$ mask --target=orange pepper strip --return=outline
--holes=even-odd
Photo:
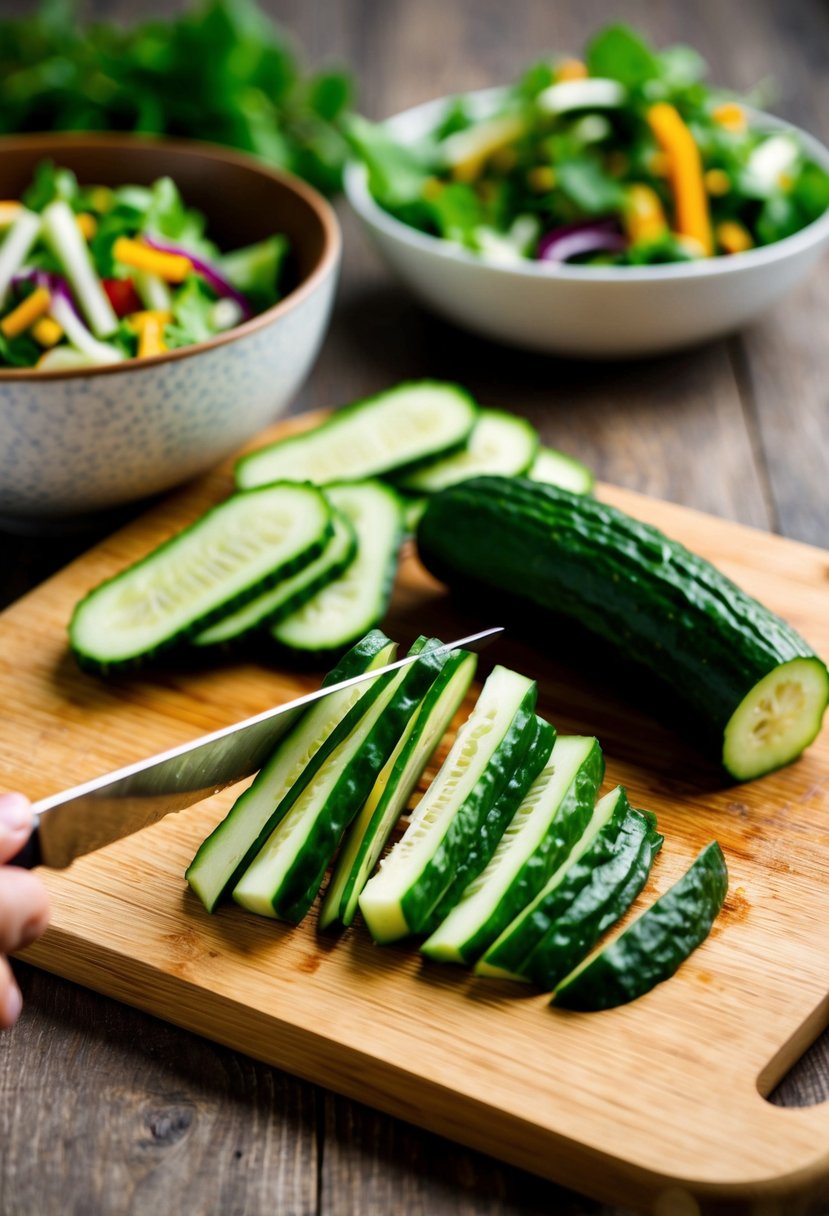
[[[30,328],[38,319],[46,314],[51,304],[51,297],[49,292],[46,288],[38,287],[0,322],[0,328],[4,336],[11,339],[20,335]]]
[[[650,107],[647,113],[648,123],[657,142],[669,160],[669,177],[674,198],[676,231],[680,235],[695,239],[707,256],[713,255],[713,241],[700,152],[689,129],[674,106],[668,103],[660,102]]]
[[[168,349],[163,339],[163,325],[157,316],[148,316],[139,330],[138,358],[144,358],[163,353]]]
[[[172,312],[165,310],[141,310],[129,314],[125,319],[138,334],[141,334],[143,330],[148,323],[156,322],[162,329],[172,321]]]
[[[120,236],[113,245],[113,257],[120,263],[155,274],[167,282],[181,283],[193,269],[191,260],[185,256],[157,250],[139,241]]]
[[[0,229],[8,227],[16,220],[24,208],[21,203],[15,200],[0,200]]]
[[[63,327],[51,317],[43,315],[31,328],[32,337],[44,348],[50,348],[56,345],[64,335]]]

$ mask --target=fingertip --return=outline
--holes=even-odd
[[[21,1013],[23,1004],[22,994],[7,964],[4,968],[8,975],[0,977],[0,1028],[7,1029],[14,1025]],[[5,978],[5,987],[2,983]]]

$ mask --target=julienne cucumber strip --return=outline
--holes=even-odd
[[[555,449],[541,446],[534,461],[526,475],[530,480],[554,485],[577,494],[592,494],[595,484],[595,477],[592,471],[581,462]]]
[[[296,924],[302,920],[313,902],[343,834],[365,800],[412,714],[445,661],[445,652],[431,653],[438,642],[420,638],[409,653],[422,655],[419,660],[383,678],[383,689],[346,738],[328,755],[327,762],[297,798],[287,815],[279,822],[233,890],[233,898],[249,910]]]
[[[465,889],[458,903],[422,946],[423,953],[438,961],[474,962],[533,899],[587,829],[604,772],[604,762],[598,742],[591,736],[558,736],[546,765],[535,779],[507,827],[487,867]]]
[[[450,883],[456,867],[497,798],[501,795],[529,741],[528,731],[533,725],[537,689],[534,682],[501,666],[496,666],[486,681],[472,713],[460,729],[444,763],[415,810],[408,829],[360,895],[359,906],[373,938],[379,942],[393,941],[410,933],[420,932]]]
[[[288,478],[321,484],[338,480],[361,480],[394,472],[398,474],[462,448],[478,416],[478,408],[471,396],[456,384],[424,380],[409,382],[339,409],[322,425],[267,446],[242,458],[236,465],[236,482],[240,489]]]
[[[464,449],[423,466],[419,469],[397,480],[402,490],[412,494],[430,494],[463,480],[483,474],[518,475],[526,472],[533,464],[539,449],[538,435],[534,427],[524,419],[502,411],[483,409],[467,440]]]
[[[464,651],[456,651],[448,656],[440,672],[407,726],[397,746],[379,775],[366,801],[349,829],[339,854],[320,912],[319,928],[325,928],[337,921],[347,926],[352,923],[357,910],[359,897],[426,766],[463,701],[476,670],[477,655]]]
[[[271,635],[280,645],[293,651],[316,653],[334,650],[348,645],[382,620],[388,606],[395,575],[403,530],[402,507],[399,497],[393,489],[378,481],[330,484],[325,487],[325,494],[332,506],[349,520],[357,536],[357,553],[353,560],[338,578],[330,582],[299,608],[271,628]]]
[[[294,612],[331,582],[340,577],[357,556],[357,535],[350,520],[340,511],[332,510],[333,533],[328,543],[317,558],[291,577],[281,581],[273,588],[217,622],[191,639],[191,644],[201,647],[232,643],[265,625],[272,625]]]
[[[280,742],[253,782],[236,801],[225,818],[203,842],[186,872],[188,883],[211,913],[222,897],[235,883],[270,834],[338,745],[348,736],[383,688],[382,680],[359,684],[332,694],[311,705]],[[335,684],[394,661],[396,646],[380,630],[373,630],[348,652],[324,679],[324,685]]]
[[[588,958],[558,985],[551,1000],[555,1006],[578,1011],[599,1011],[630,1002],[671,977],[708,935],[725,899],[728,888],[728,871],[718,842],[712,842],[704,848],[681,878],[614,939]]]
[[[323,550],[333,531],[331,508],[320,490],[308,484],[279,483],[236,495],[217,506],[134,565],[93,589],[76,607],[69,625],[70,644],[81,666],[102,672],[135,664],[205,628],[313,561]]]
[[[516,765],[504,790],[480,825],[466,852],[460,856],[449,884],[430,914],[423,931],[431,933],[454,908],[467,886],[477,878],[490,861],[508,826],[531,786],[549,760],[556,737],[556,729],[537,715],[529,730],[529,741],[520,760]]]
[[[582,961],[604,932],[623,916],[646,883],[656,854],[662,846],[663,838],[655,829],[654,822],[637,810],[629,809],[622,822],[608,862],[595,866],[586,884],[582,884],[577,877],[578,866],[571,870],[557,892],[556,908],[549,905],[544,909],[550,920],[550,929],[521,965],[520,974],[549,992]]]

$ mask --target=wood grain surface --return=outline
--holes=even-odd
[[[184,1202],[194,1210],[309,1213],[563,1213],[584,1216],[623,1216],[623,1206],[599,1204],[312,1086],[80,988],[21,965],[27,1012],[14,1032],[0,1040],[0,1211],[136,1213]],[[825,319],[829,288],[825,267],[782,308],[743,334],[688,354],[629,365],[572,365],[484,344],[428,317],[391,285],[345,214],[347,256],[340,297],[329,339],[297,408],[337,404],[409,375],[448,375],[465,383],[488,404],[510,408],[532,419],[546,440],[590,462],[604,479],[813,543],[825,544],[829,529]],[[591,28],[620,15],[651,30],[658,41],[692,41],[708,57],[716,79],[742,89],[773,76],[779,93],[772,109],[828,139],[829,85],[825,63],[829,16],[819,0],[757,0],[752,6],[641,0],[620,6],[601,0],[551,5],[547,0],[455,0],[451,2],[389,0],[294,0],[265,5],[295,32],[313,61],[346,61],[360,74],[360,107],[376,118],[443,92],[504,81],[547,47],[578,48]],[[94,535],[49,541],[0,537],[0,598],[8,603],[91,544]],[[786,1105],[821,1102],[829,1095],[829,1048],[825,1034],[773,1096]],[[163,12],[168,5],[118,1],[90,5],[101,15]],[[25,0],[9,0],[3,12],[32,8]],[[98,537],[113,529],[111,519],[102,521]],[[0,656],[13,661],[0,634]]]

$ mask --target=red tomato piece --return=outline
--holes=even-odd
[[[132,279],[106,278],[102,280],[103,288],[116,315],[120,319],[143,308],[143,303],[136,290]]]

